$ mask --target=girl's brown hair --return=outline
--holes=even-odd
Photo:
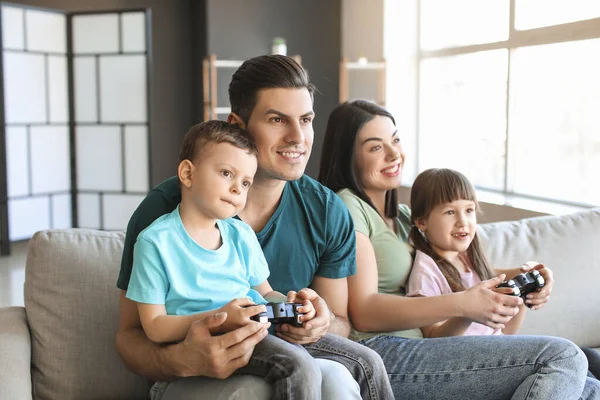
[[[413,223],[409,236],[415,248],[431,257],[435,262],[447,280],[452,291],[457,292],[466,290],[461,281],[460,275],[456,268],[448,261],[440,256],[434,251],[429,242],[416,226],[417,220],[427,219],[434,208],[439,205],[449,203],[458,200],[468,200],[474,202],[479,212],[479,208],[474,187],[466,177],[459,172],[449,169],[429,169],[419,174],[412,186],[410,199],[411,203],[411,219]],[[468,256],[474,270],[482,280],[492,279],[495,275],[486,257],[481,243],[476,233],[467,251]]]

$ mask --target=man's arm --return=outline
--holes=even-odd
[[[328,332],[337,334],[344,337],[348,337],[351,330],[351,326],[348,317],[348,293],[347,278],[332,279],[316,276],[311,286],[324,301],[330,310],[330,322]]]
[[[125,292],[120,293],[120,313],[119,326],[116,339],[116,348],[126,366],[133,372],[153,380],[168,381],[181,377],[202,376],[224,379],[228,377],[241,367],[247,365],[254,348],[267,334],[268,324],[253,323],[219,336],[211,336],[210,331],[222,325],[227,319],[227,313],[214,314],[192,323],[185,339],[181,343],[167,345],[154,343],[144,334],[140,321],[136,303],[125,297]]]

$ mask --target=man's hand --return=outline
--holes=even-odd
[[[247,298],[238,298],[232,300],[220,308],[219,311],[226,313],[228,317],[222,325],[216,327],[216,330],[211,329],[211,333],[228,332],[247,325],[253,322],[250,318],[253,316],[266,311],[266,307],[263,305],[257,305],[251,300]]]
[[[174,345],[177,349],[178,355],[176,359],[179,363],[179,376],[183,377],[196,376],[203,376],[224,379],[229,377],[238,369],[247,365],[255,347],[267,334],[270,323],[262,324],[252,321],[248,324],[240,328],[219,336],[211,336],[210,331],[216,330],[225,323],[228,317],[226,313],[221,312],[193,322],[187,335],[183,342]]]
[[[553,272],[543,264],[534,261],[530,261],[522,265],[520,269],[523,274],[532,270],[536,270],[541,274],[545,281],[545,286],[537,291],[530,293],[526,297],[526,303],[530,308],[532,310],[537,310],[543,307],[549,300],[554,284]]]
[[[302,319],[303,323],[303,327],[296,327],[286,324],[276,326],[277,336],[289,342],[299,344],[307,344],[316,342],[328,332],[331,321],[334,317],[327,305],[324,299],[319,296],[313,289],[305,288],[298,292],[290,291],[287,298],[288,302],[302,303],[303,305],[299,311],[307,314]]]
[[[470,288],[463,292],[465,299],[463,306],[463,310],[464,316],[494,329],[503,329],[508,321],[519,312],[519,305],[523,304],[521,297],[506,295],[510,292],[510,288],[495,288],[505,279],[505,275],[502,274],[497,277],[480,283]]]

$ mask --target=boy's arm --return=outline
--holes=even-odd
[[[278,291],[274,291],[269,283],[265,279],[265,281],[258,285],[251,287],[255,290],[268,302],[287,302],[287,297]]]
[[[210,331],[216,329],[226,321],[227,317],[225,313],[214,314],[193,322],[184,340],[178,344],[164,345],[155,343],[148,339],[143,330],[140,321],[136,303],[126,297],[123,290],[120,295],[120,314],[119,325],[116,337],[116,348],[126,366],[133,372],[156,381],[170,381],[180,377],[203,376],[224,379],[248,363],[254,348],[268,333],[268,325],[253,323],[219,336],[211,336]]]
[[[157,343],[166,343],[180,341],[186,337],[192,323],[197,320],[205,318],[207,316],[216,314],[221,311],[219,309],[187,315],[167,315],[164,304],[154,304],[136,303],[139,313],[142,326],[149,339]],[[216,333],[219,331],[214,331],[211,333]]]

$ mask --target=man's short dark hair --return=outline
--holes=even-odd
[[[313,99],[315,88],[310,81],[307,71],[292,58],[280,55],[263,55],[246,60],[235,72],[229,86],[229,98],[232,112],[236,114],[247,124],[257,101],[258,90],[272,88],[306,88]]]
[[[186,160],[193,162],[205,145],[210,142],[217,143],[227,142],[241,149],[249,151],[247,153],[256,155],[258,152],[256,144],[250,138],[246,130],[238,126],[219,120],[211,120],[192,126],[185,136],[180,151],[179,162]]]

